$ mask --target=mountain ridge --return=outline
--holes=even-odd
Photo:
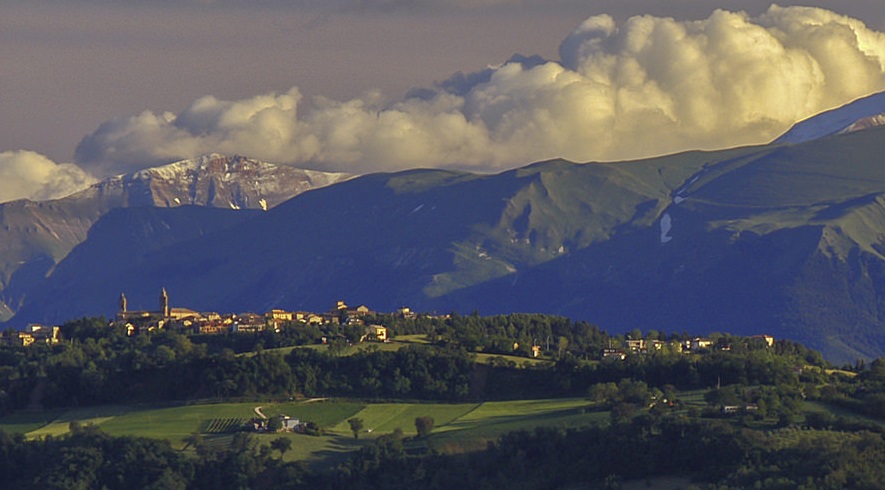
[[[850,133],[878,126],[885,125],[885,91],[863,97],[844,105],[816,115],[799,122],[774,141],[774,143],[800,143],[832,135]]]
[[[129,174],[112,177],[64,198],[41,202],[20,200],[0,204],[0,320],[8,319],[23,305],[31,287],[40,282],[77,245],[85,240],[91,227],[110,210],[132,206],[168,207],[195,205],[236,209],[269,209],[300,193],[351,178],[350,174],[318,172],[271,164],[239,156],[230,157],[219,154],[211,154],[195,159],[181,161]]]
[[[303,194],[239,222],[230,221],[237,211],[215,209],[203,232],[176,241],[173,229],[143,223],[189,221],[177,214],[194,214],[190,206],[151,209],[154,217],[136,216],[138,209],[120,209],[110,218],[140,231],[130,245],[117,242],[111,275],[94,270],[94,257],[113,257],[105,248],[121,230],[104,222],[42,283],[39,296],[22,308],[15,320],[55,321],[41,305],[68,294],[57,310],[112,313],[119,290],[150,303],[161,286],[167,288],[177,304],[203,310],[260,311],[276,307],[323,311],[338,298],[363,303],[385,312],[406,305],[417,311],[542,312],[591,321],[613,331],[644,329],[763,333],[800,340],[840,362],[885,354],[879,309],[885,304],[885,168],[877,163],[885,147],[885,127],[796,144],[748,147],[717,152],[689,152],[662,158],[612,164],[577,164],[555,160],[489,176],[428,169],[368,175]],[[147,251],[137,244],[146,241],[167,244]],[[79,280],[87,269],[92,273],[88,288]]]
[[[879,163],[885,150],[885,126],[787,144],[782,143],[708,152],[695,151],[628,162],[580,164],[554,159],[492,175],[429,169],[366,175],[303,193],[265,211],[234,211],[225,192],[187,194],[222,205],[212,210],[193,206],[122,207],[98,218],[87,238],[57,264],[35,261],[25,297],[10,325],[60,322],[75,314],[112,314],[120,291],[149,305],[161,286],[168,289],[175,304],[206,311],[261,311],[276,307],[322,311],[339,299],[366,304],[385,312],[406,305],[416,311],[504,313],[519,311],[559,314],[596,323],[609,331],[648,330],[727,331],[738,334],[767,334],[799,340],[841,363],[885,355],[885,245],[885,167]]]

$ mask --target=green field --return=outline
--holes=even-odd
[[[427,344],[427,340],[422,340],[427,336],[421,335],[400,336],[390,342],[363,342],[348,346],[343,349],[341,355],[346,356],[352,355],[358,352],[367,350],[390,351],[396,351],[409,344]],[[310,349],[320,351],[327,351],[329,346],[326,344],[310,344],[301,346],[292,346],[268,349],[263,352],[271,352],[286,355],[295,349]],[[247,352],[238,355],[246,357],[254,356],[256,352]]]
[[[369,350],[386,351],[396,351],[410,345],[426,345],[430,343],[424,334],[406,335],[397,336],[389,342],[364,342],[344,347],[341,356],[349,356],[361,351]],[[551,362],[548,358],[531,358],[518,356],[478,353],[476,359],[477,363],[488,364],[494,358],[500,358],[514,362],[517,366],[547,364]],[[320,351],[328,351],[328,345],[320,344],[311,344],[309,345],[265,349],[264,352],[271,352],[286,355],[295,349],[310,349]],[[247,357],[254,356],[256,352],[246,352],[238,355]]]
[[[885,429],[885,421],[840,406],[824,402],[814,401],[803,401],[803,410],[805,413],[822,412],[828,412],[837,417],[843,417],[849,420],[879,426]]]
[[[453,421],[434,430],[433,444],[437,447],[446,447],[449,451],[471,449],[484,447],[487,441],[493,440],[507,432],[538,427],[554,427],[565,428],[592,425],[608,425],[610,416],[609,412],[596,410],[586,399],[571,399],[527,400],[482,403],[474,409]]]
[[[51,410],[47,411],[24,411],[15,413],[7,416],[0,419],[0,428],[10,433],[23,434],[30,433],[48,425],[65,413],[64,410]]]
[[[510,431],[547,427],[566,428],[609,424],[609,411],[599,410],[584,398],[518,400],[475,403],[372,403],[332,399],[316,399],[294,402],[248,402],[167,406],[126,406],[116,405],[36,412],[21,412],[0,418],[0,429],[34,438],[65,435],[72,421],[95,425],[113,436],[137,436],[168,440],[173,447],[182,450],[188,449],[185,439],[196,432],[202,433],[205,444],[222,447],[229,444],[236,424],[256,417],[256,407],[267,417],[282,414],[317,423],[326,433],[320,437],[298,434],[256,434],[259,443],[266,444],[279,436],[293,440],[292,449],[285,454],[285,460],[300,460],[312,465],[333,466],[374,438],[401,429],[406,436],[414,436],[416,432],[414,422],[417,417],[431,416],[435,423],[430,439],[412,441],[409,446],[429,446],[449,453],[484,448],[486,443]],[[816,402],[805,402],[804,412],[824,411],[869,422],[874,419],[840,408]],[[679,398],[689,406],[704,407],[703,390],[680,393]],[[356,416],[364,421],[359,439],[354,439],[347,420]]]
[[[249,419],[255,416],[253,409],[256,403],[226,403],[224,404],[190,405],[171,407],[154,407],[134,408],[126,413],[116,417],[97,423],[102,429],[112,435],[120,436],[125,435],[165,439],[169,440],[173,447],[180,448],[184,446],[183,440],[190,435],[201,430],[210,421],[214,419],[240,418]]]
[[[230,430],[235,420],[248,420],[256,417],[255,408],[259,407],[266,417],[282,414],[316,423],[325,430],[325,436],[318,437],[296,434],[257,434],[258,440],[265,445],[277,437],[287,437],[293,440],[292,450],[285,454],[287,460],[301,460],[311,463],[332,464],[375,437],[392,432],[399,427],[408,437],[416,434],[414,419],[429,415],[435,422],[432,436],[428,442],[436,447],[459,449],[482,446],[487,441],[508,431],[545,426],[567,427],[608,422],[608,412],[593,411],[586,400],[581,398],[475,403],[367,403],[350,401],[318,399],[295,402],[273,403],[248,402],[170,406],[110,406],[79,408],[74,410],[16,413],[0,419],[0,427],[8,432],[21,433],[32,438],[67,434],[71,421],[96,425],[109,434],[117,436],[137,436],[168,440],[175,449],[187,449],[186,438],[196,432],[202,432],[206,443],[212,445],[227,445],[232,437]],[[354,439],[347,420],[356,416],[363,420],[364,428],[358,440]]]
[[[363,419],[365,434],[378,434],[389,433],[400,427],[406,435],[416,435],[414,421],[417,417],[429,416],[435,419],[435,427],[441,427],[465,415],[475,408],[478,404],[442,404],[382,403],[368,405],[354,416]],[[330,429],[336,432],[351,434],[349,426],[346,419]]]

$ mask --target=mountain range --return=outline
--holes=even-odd
[[[644,330],[765,334],[802,341],[836,362],[885,356],[885,129],[874,124],[885,108],[875,96],[796,125],[797,139],[783,138],[771,144],[710,152],[696,151],[638,161],[580,164],[555,159],[491,176],[433,169],[352,177],[335,174],[292,199],[249,190],[242,182],[235,187],[163,177],[176,183],[163,190],[111,192],[125,184],[100,183],[82,195],[48,203],[7,203],[2,209],[5,229],[27,230],[11,248],[3,240],[4,290],[12,325],[58,322],[82,315],[113,314],[122,290],[134,308],[152,309],[161,286],[169,291],[173,304],[203,311],[263,311],[273,307],[325,311],[339,298],[387,312],[404,305],[417,311],[503,313],[518,311],[553,313],[593,322],[610,331]],[[16,269],[10,250],[33,255]],[[35,209],[11,222],[8,209]],[[847,112],[859,116],[843,125]],[[228,160],[216,155],[200,161]],[[212,166],[191,162],[180,167]],[[279,184],[287,177],[268,177]]]
[[[21,200],[0,204],[0,320],[8,319],[25,303],[30,291],[51,274],[58,262],[65,258],[75,246],[84,241],[93,225],[113,209],[121,208],[199,206],[237,210],[244,209],[268,209],[302,192],[351,178],[348,174],[318,172],[271,164],[239,156],[230,157],[214,154],[192,160],[186,160],[108,179],[66,198],[42,202]]]

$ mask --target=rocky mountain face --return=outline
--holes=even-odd
[[[0,320],[9,318],[24,304],[32,287],[41,282],[74,247],[85,240],[91,227],[112,209],[134,207],[159,207],[200,206],[230,209],[269,209],[288,199],[308,190],[321,187],[350,178],[347,174],[317,172],[270,164],[242,157],[229,157],[215,154],[192,160],[187,160],[112,178],[96,184],[83,191],[62,199],[40,202],[22,200],[0,204]]]
[[[352,177],[348,174],[319,172],[262,162],[240,156],[230,157],[218,154],[212,154],[193,160],[186,160],[108,179],[71,198],[113,197],[129,206],[177,207],[184,205],[193,205],[235,209],[269,209],[294,196],[311,189],[325,186]]]

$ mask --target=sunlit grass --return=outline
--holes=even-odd
[[[112,406],[79,408],[74,410],[19,413],[0,419],[0,428],[25,434],[29,437],[61,436],[69,432],[70,423],[75,420],[84,425],[94,424],[110,435],[147,437],[167,440],[176,449],[188,449],[186,439],[193,434],[204,430],[212,420],[227,419],[248,420],[256,416],[255,408],[260,407],[263,414],[269,417],[281,414],[316,423],[325,430],[325,435],[317,437],[300,434],[255,434],[261,444],[268,444],[275,437],[292,438],[293,447],[285,456],[285,460],[302,460],[312,464],[326,465],[361,447],[368,440],[401,429],[406,437],[417,435],[414,422],[417,417],[428,416],[435,420],[431,438],[425,441],[442,448],[449,447],[455,450],[480,446],[506,432],[543,426],[572,427],[608,423],[608,412],[595,411],[584,398],[568,399],[502,401],[479,403],[370,403],[331,399],[318,399],[295,402],[247,402],[170,406]],[[202,435],[206,444],[223,447],[230,443],[231,434],[206,434]],[[347,420],[353,417],[362,418],[364,428],[358,440],[354,439]]]

